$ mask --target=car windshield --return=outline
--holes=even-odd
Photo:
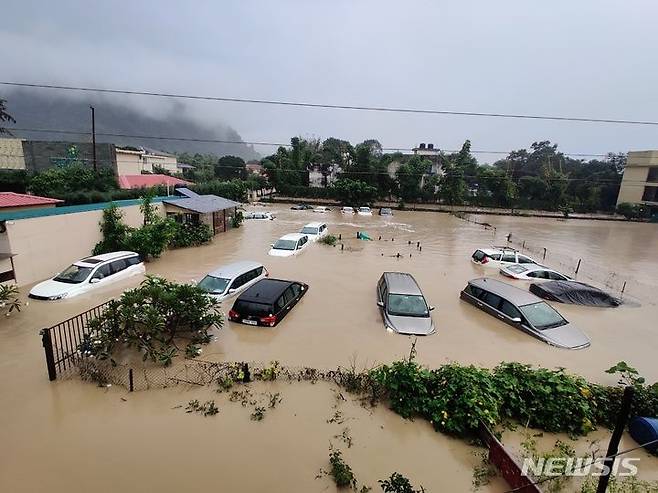
[[[284,250],[295,250],[297,242],[296,240],[290,240],[280,239],[274,244],[273,249]]]
[[[387,309],[389,314],[396,316],[406,316],[425,317],[429,316],[429,311],[427,305],[423,296],[419,295],[390,294],[388,297],[388,304]]]
[[[304,227],[300,232],[304,234],[311,234],[316,235],[318,232],[318,228],[316,227]]]
[[[55,277],[54,280],[56,281],[74,284],[84,282],[92,271],[92,267],[84,267],[73,264],[66,269]]]
[[[539,302],[528,305],[520,306],[519,308],[528,321],[536,328],[542,330],[565,325],[567,322],[557,311],[545,302]]]
[[[198,287],[207,292],[215,294],[220,294],[224,292],[226,288],[229,284],[231,280],[230,279],[213,277],[214,276],[207,275],[198,283]]]
[[[359,210],[361,212],[370,212],[370,208],[368,207],[360,207]]]
[[[508,267],[508,270],[515,273],[519,274],[527,271],[528,270],[527,268],[520,265],[513,265]]]

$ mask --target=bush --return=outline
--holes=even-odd
[[[233,228],[239,228],[244,220],[244,216],[241,210],[236,210],[234,215],[233,215],[231,224]]]
[[[449,364],[431,372],[431,377],[428,382],[428,398],[424,405],[423,414],[433,425],[438,430],[449,434],[461,436],[476,433],[481,422],[489,426],[496,425],[500,421],[499,410],[501,396],[496,388],[492,377],[489,371],[471,366],[466,367],[455,364]]]
[[[525,425],[551,432],[565,432],[575,435],[585,434],[593,429],[593,422],[596,421],[595,410],[591,397],[590,385],[584,378],[567,374],[564,369],[550,370],[517,363],[503,363],[494,370],[494,382],[498,390],[504,397],[500,409],[501,415],[519,420]]]
[[[0,284],[0,310],[7,315],[15,310],[19,312],[21,307],[21,302],[19,298],[19,291],[17,285]]]
[[[647,386],[634,369],[622,362],[606,371],[621,374],[620,386],[604,386],[588,383],[584,378],[566,373],[564,369],[550,370],[517,363],[503,363],[492,371],[458,364],[448,364],[431,371],[422,367],[410,359],[382,366],[370,371],[369,375],[381,388],[393,411],[406,418],[420,416],[429,420],[438,431],[459,436],[473,436],[481,422],[489,426],[497,425],[505,418],[516,420],[524,425],[555,433],[564,432],[573,436],[586,434],[597,425],[612,427],[619,411],[624,385],[632,385],[635,390],[631,416],[658,416],[658,382]]]
[[[90,321],[91,335],[86,336],[80,348],[85,356],[92,356],[102,360],[109,359],[115,364],[114,358],[120,350],[127,348],[135,349],[142,354],[143,361],[150,360],[166,366],[170,365],[174,357],[178,355],[179,350],[174,340],[184,334],[188,340],[188,347],[208,343],[211,338],[208,330],[213,327],[222,328],[223,321],[215,300],[197,286],[173,283],[158,277],[147,276],[146,280],[137,288],[124,292],[118,301],[112,301],[102,315]],[[197,351],[188,351],[187,354],[197,354]]]
[[[649,211],[645,206],[641,204],[629,203],[620,203],[616,208],[617,213],[624,216],[628,220],[635,220],[649,217]]]
[[[139,253],[143,259],[158,258],[165,250],[174,236],[175,226],[173,220],[167,219],[144,225],[137,229],[131,229],[127,235],[124,244],[125,249]]]
[[[330,234],[327,234],[319,239],[319,242],[330,246],[334,246],[338,243],[338,238],[334,235]]]
[[[203,223],[195,224],[173,222],[173,235],[168,246],[175,248],[182,248],[202,245],[210,242],[213,237],[213,231],[207,224]]]
[[[116,204],[112,203],[103,211],[102,219],[100,223],[100,227],[103,238],[100,242],[96,244],[93,250],[94,255],[116,251],[124,249],[126,238],[130,228],[122,222],[123,214],[119,209]]]
[[[331,450],[329,459],[331,467],[330,474],[338,488],[342,488],[351,487],[356,488],[356,479],[350,467],[342,458],[342,454],[340,450]]]
[[[408,479],[400,473],[395,472],[387,479],[378,481],[383,492],[386,493],[424,493],[425,489],[421,486],[419,490],[415,490]]]

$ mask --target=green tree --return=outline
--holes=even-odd
[[[358,206],[372,203],[376,197],[377,193],[377,189],[365,182],[357,180],[353,180],[348,178],[341,178],[331,186],[334,197],[342,203],[347,205]]]
[[[244,160],[240,157],[228,155],[230,156],[224,156],[218,159],[214,166],[214,173],[215,177],[224,180],[228,180],[236,178],[241,179],[246,179],[247,173]]]
[[[396,172],[397,184],[398,182],[399,197],[403,200],[408,202],[417,200],[422,196],[421,185],[424,173],[425,175],[431,166],[431,162],[425,159],[421,156],[414,156],[406,163],[401,165]]]
[[[447,204],[454,205],[463,203],[466,196],[467,187],[463,172],[460,168],[449,162],[446,162],[443,167],[443,174],[439,180],[439,184],[438,197]]]

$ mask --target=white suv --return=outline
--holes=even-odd
[[[207,292],[218,301],[222,301],[243,291],[261,279],[268,276],[268,272],[261,263],[252,261],[240,261],[222,266],[207,274],[197,285],[200,288]]]
[[[511,248],[494,246],[490,248],[484,248],[476,250],[471,257],[473,262],[480,265],[484,265],[499,268],[514,264],[540,264],[531,258],[518,252],[517,250]]]
[[[272,245],[268,253],[270,256],[285,257],[296,255],[305,249],[309,243],[309,239],[308,235],[299,233],[292,233],[283,236]]]
[[[309,240],[314,242],[328,234],[328,229],[326,223],[316,222],[312,222],[305,225],[299,232],[308,236]]]
[[[69,298],[135,275],[145,273],[144,263],[137,253],[128,251],[119,251],[85,258],[74,263],[53,278],[42,282],[33,287],[28,297],[39,300],[57,300],[65,298]]]

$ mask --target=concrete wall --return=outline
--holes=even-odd
[[[7,251],[15,252],[14,262],[16,273],[16,282],[20,286],[43,280],[62,270],[75,261],[90,255],[96,243],[102,239],[99,226],[102,216],[102,210],[91,211],[8,221],[6,221],[8,245]],[[124,222],[130,226],[137,227],[142,224],[143,218],[138,205],[121,208]],[[163,205],[157,202],[156,206],[159,214],[163,215]]]
[[[658,151],[633,151],[628,153],[627,163],[624,172],[617,201],[617,204],[628,202],[631,203],[645,203],[642,199],[650,168],[658,167]],[[652,183],[654,186],[658,184]]]
[[[137,151],[128,151],[117,149],[116,151],[117,173],[119,176],[130,175],[139,175],[143,170],[151,172],[152,171],[151,167],[145,168],[142,158],[142,153]]]
[[[79,152],[78,156],[87,166],[92,167],[93,147],[91,143],[83,142],[60,142],[38,141],[26,141],[22,144],[26,170],[35,171],[42,171],[55,165],[59,161],[65,161],[69,155],[68,151],[71,146],[75,146]],[[116,172],[116,162],[115,145],[106,143],[96,143],[97,162],[99,167],[108,167],[112,169]]]
[[[22,139],[10,138],[0,138],[0,168],[5,169],[25,169],[25,162],[23,156],[23,143]]]

